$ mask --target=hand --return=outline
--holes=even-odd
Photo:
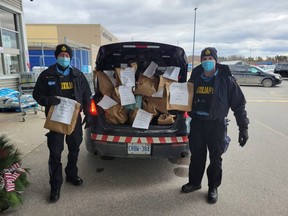
[[[89,115],[85,115],[85,116],[83,120],[81,125],[83,126],[85,123],[84,129],[85,129],[91,126],[91,117]]]
[[[248,133],[248,129],[246,128],[240,128],[239,131],[239,136],[238,141],[241,147],[243,147],[246,143],[249,137]]]
[[[47,96],[46,103],[48,106],[53,105],[57,105],[62,101],[60,99],[55,96],[49,96],[48,98]]]

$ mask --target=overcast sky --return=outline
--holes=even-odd
[[[184,48],[187,55],[192,55],[193,43],[195,8],[197,8],[196,13],[195,50],[195,55],[199,55],[202,49],[208,46],[214,46],[218,51],[218,55],[226,57],[233,55],[239,55],[247,57],[261,57],[281,55],[288,55],[288,0],[176,0],[61,0],[23,0],[24,14],[24,19],[26,23],[43,23],[48,24],[52,23],[63,24],[100,24],[109,31],[121,41],[152,41],[177,45]]]

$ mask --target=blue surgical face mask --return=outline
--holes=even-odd
[[[57,63],[63,67],[65,68],[69,66],[70,64],[70,58],[64,57],[58,57],[57,59]]]
[[[201,62],[203,68],[205,72],[212,72],[214,70],[215,66],[215,60],[204,60],[206,61],[202,61],[202,64]]]

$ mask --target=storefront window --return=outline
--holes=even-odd
[[[1,8],[0,11],[0,76],[3,75],[8,75],[20,73],[21,58],[20,57],[20,47],[19,34],[16,20],[17,14]]]
[[[17,29],[16,30],[15,20],[15,16],[14,14],[4,10],[0,9],[0,27],[3,28],[4,28],[16,31]]]
[[[5,54],[4,55],[5,63],[5,67],[7,71],[6,75],[7,74],[15,74],[20,72],[19,63],[20,63],[19,60],[19,55]]]
[[[4,70],[2,62],[3,62],[2,56],[3,56],[0,51],[0,76],[3,75],[4,75]]]
[[[2,30],[2,46],[5,48],[13,48],[17,49],[18,48],[17,37],[17,33],[5,30]]]

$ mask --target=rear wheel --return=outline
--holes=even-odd
[[[273,81],[270,79],[264,79],[262,82],[263,86],[265,87],[269,87],[273,86]]]

